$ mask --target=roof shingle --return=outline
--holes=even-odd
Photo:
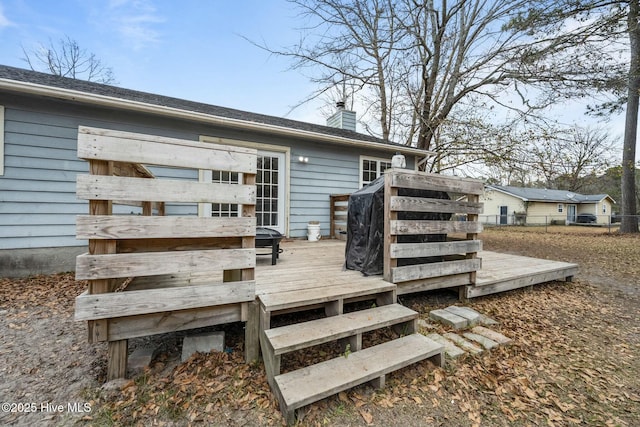
[[[311,132],[362,141],[394,146],[401,148],[407,146],[386,141],[382,139],[348,130],[299,121],[273,116],[255,113],[181,99],[82,80],[68,78],[4,65],[0,65],[0,79],[4,79],[82,92],[89,94],[105,96],[119,99],[172,108],[226,118]]]

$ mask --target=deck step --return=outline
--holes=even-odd
[[[266,330],[265,334],[273,349],[274,354],[278,355],[343,338],[349,337],[389,326],[411,321],[417,318],[418,313],[399,304],[391,304],[373,308],[291,325]]]
[[[419,334],[413,334],[350,354],[346,357],[340,357],[294,371],[276,376],[275,381],[280,404],[280,408],[288,423],[293,423],[295,416],[295,410],[302,407],[345,390],[367,382],[381,378],[380,384],[384,384],[384,375],[422,360],[433,357],[439,366],[444,362],[443,346]]]
[[[396,293],[396,287],[393,283],[386,282],[381,279],[365,283],[344,283],[334,286],[320,287],[258,295],[265,310],[271,312],[292,309],[326,303],[339,300],[343,301],[371,295],[375,298],[375,295],[390,292]]]

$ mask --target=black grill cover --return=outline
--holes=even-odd
[[[347,269],[360,271],[366,276],[383,274],[384,216],[384,175],[350,195],[348,205],[347,230],[347,238],[345,256],[345,265]],[[399,212],[398,219],[413,220],[449,220],[452,215],[447,213]],[[435,235],[420,235],[398,236],[398,243],[446,242],[446,234],[437,234]],[[402,188],[398,191],[400,196],[406,196],[428,198],[449,199],[447,192],[407,189]],[[398,259],[398,266],[440,261],[442,259],[423,258],[419,259]]]

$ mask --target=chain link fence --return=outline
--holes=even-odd
[[[618,214],[608,215],[598,215],[582,213],[576,215],[569,219],[566,214],[550,215],[529,215],[516,213],[505,215],[480,215],[479,220],[486,227],[506,227],[517,226],[538,227],[548,232],[549,227],[558,226],[597,227],[607,229],[608,232],[617,232],[623,216]],[[640,214],[635,216],[640,222]]]

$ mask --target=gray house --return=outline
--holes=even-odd
[[[173,98],[4,66],[0,66],[0,277],[73,270],[76,254],[86,251],[86,242],[75,239],[75,215],[88,213],[87,203],[75,197],[76,174],[88,173],[88,165],[76,156],[78,126],[87,126],[255,148],[259,153],[257,216],[259,225],[277,229],[290,238],[305,237],[308,221],[320,221],[322,234],[329,235],[329,194],[352,192],[379,176],[390,164],[392,155],[399,151],[407,157],[407,168],[412,168],[429,153],[420,150],[396,144],[355,132],[355,113],[341,108],[327,122],[341,127],[323,126]],[[234,215],[235,205],[213,205],[187,212],[191,207],[175,205],[167,207],[167,214]],[[203,171],[193,176],[185,176],[173,170],[154,170],[154,174],[178,179],[233,180],[238,178],[222,171]],[[118,207],[136,213],[131,207]]]

